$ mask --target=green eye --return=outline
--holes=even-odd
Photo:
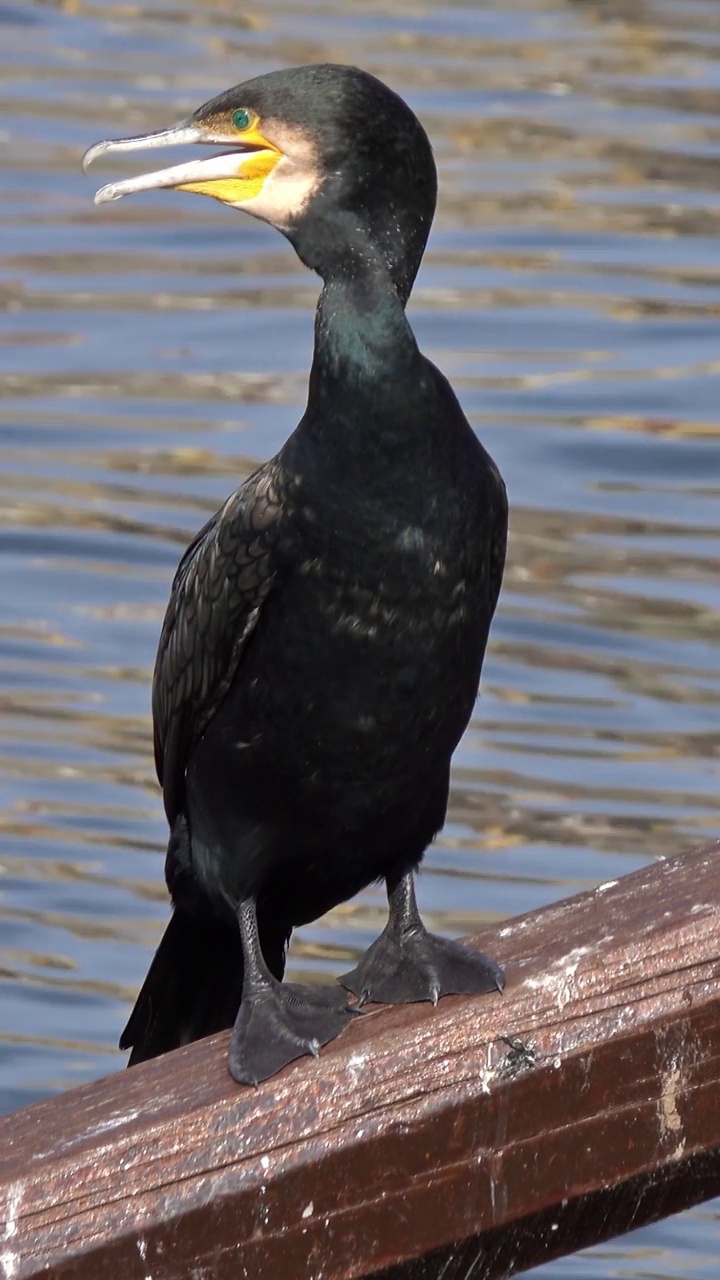
[[[251,117],[248,111],[244,109],[239,109],[234,111],[231,118],[233,124],[238,130],[243,131],[249,126]]]

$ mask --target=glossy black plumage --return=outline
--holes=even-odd
[[[278,455],[247,480],[192,542],[177,571],[160,642],[153,688],[156,762],[171,833],[166,872],[185,955],[174,970],[172,938],[162,944],[123,1039],[139,1062],[179,1043],[232,1024],[244,989],[230,1063],[236,1079],[255,1080],[335,1035],[348,1016],[341,993],[278,986],[288,934],[377,878],[387,878],[391,909],[388,931],[344,983],[362,999],[435,999],[448,990],[492,990],[503,978],[492,962],[424,933],[408,878],[446,817],[450,759],[472,712],[504,565],[507,509],[503,480],[469,426],[445,377],[419,352],[404,311],[434,213],[435,172],[427,137],[410,110],[380,82],[350,67],[313,67],[272,74],[224,94],[192,117],[204,121],[241,105],[307,130],[321,160],[323,180],[306,208],[283,229],[303,261],[322,276],[307,412]],[[216,996],[223,955],[232,969],[223,998]]]

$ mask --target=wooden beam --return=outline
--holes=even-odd
[[[226,1073],[227,1033],[3,1118],[0,1127],[0,1280],[119,1280],[302,1280],[499,1278],[720,1193],[720,844],[664,862],[486,932],[476,942],[507,967],[506,994],[372,1011],[354,1022],[317,1060],[303,1059],[257,1089],[237,1087]]]

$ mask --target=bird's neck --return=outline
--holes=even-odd
[[[316,233],[311,245],[295,245],[302,259],[323,277],[324,284],[316,311],[314,355],[310,381],[310,404],[330,403],[337,417],[346,405],[350,411],[387,410],[399,387],[407,384],[422,359],[404,309],[415,268],[408,265],[398,275],[384,245],[346,212],[328,219]]]
[[[325,283],[318,302],[315,324],[315,340],[311,381],[331,391],[336,398],[342,393],[354,397],[377,396],[379,386],[389,378],[400,378],[418,358],[417,346],[402,303],[386,272],[363,269],[360,273],[334,276]]]
[[[404,308],[409,298],[422,256],[432,218],[432,209],[422,221],[404,219],[395,207],[362,212],[336,207],[329,198],[323,205],[321,198],[313,204],[312,216],[301,220],[286,233],[302,262],[322,278],[327,287],[349,281],[370,284],[395,296]]]

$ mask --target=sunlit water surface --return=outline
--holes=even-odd
[[[151,130],[181,117],[222,88],[275,66],[322,59],[355,61],[390,81],[417,109],[434,140],[442,184],[438,217],[411,309],[422,346],[452,378],[471,420],[506,476],[512,503],[510,558],[477,713],[456,756],[449,824],[427,859],[420,895],[430,924],[456,934],[537,906],[718,834],[720,679],[718,401],[720,397],[720,14],[715,0],[528,0],[435,7],[421,0],[357,4],[275,0],[243,15],[235,0],[156,0],[143,4],[0,3],[0,485],[0,692],[3,714],[0,753],[0,1106],[7,1110],[123,1066],[116,1039],[168,913],[162,875],[165,829],[151,758],[149,679],[170,579],[183,545],[245,473],[279,446],[303,410],[317,285],[276,233],[205,200],[161,193],[94,209],[94,186],[133,168],[131,156],[84,179],[79,156],[96,138]],[[543,1269],[547,1278],[717,1279],[716,1204]],[[336,974],[373,939],[384,912],[381,890],[372,889],[296,936],[290,963],[294,974]]]

